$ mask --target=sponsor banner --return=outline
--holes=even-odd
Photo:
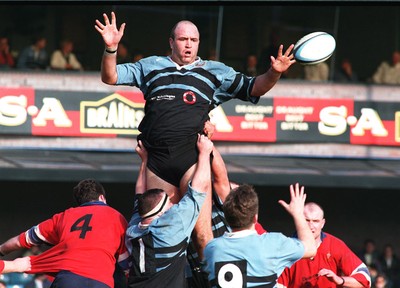
[[[318,98],[303,98],[300,94],[298,98],[288,97],[261,98],[257,105],[237,100],[231,100],[210,112],[210,118],[217,128],[213,136],[214,141],[262,142],[273,143],[347,143],[359,145],[380,145],[400,146],[400,102],[387,102],[355,101],[349,98],[340,99]],[[144,115],[144,102],[142,93],[138,91],[115,91],[115,93],[38,90],[29,87],[9,88],[0,88],[0,134],[69,137],[135,137],[139,134],[138,127]]]
[[[139,134],[138,127],[144,115],[144,104],[143,95],[139,92],[117,91],[111,94],[96,92],[79,92],[36,90],[29,88],[0,88],[0,133],[7,134],[16,134],[23,135],[28,134],[37,136],[82,137],[113,137]]]
[[[318,98],[303,98],[300,94],[298,98],[275,97],[271,99],[261,99],[257,105],[235,100],[225,103],[219,108],[212,111],[212,120],[216,125],[216,131],[212,140],[231,141],[273,142],[278,143],[343,143],[365,145],[400,146],[400,103],[396,102],[355,101],[349,98],[340,99]]]

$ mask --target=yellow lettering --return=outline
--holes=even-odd
[[[364,108],[362,109],[361,110],[361,116],[356,125],[351,131],[354,135],[358,136],[362,136],[365,134],[365,130],[370,130],[372,135],[380,137],[385,137],[388,135],[388,131],[385,128],[380,118],[378,113],[373,109],[369,108]]]
[[[43,106],[40,110],[38,114],[32,121],[35,126],[46,126],[47,121],[54,121],[54,125],[58,127],[72,127],[72,121],[68,117],[61,103],[58,99],[54,98],[43,98]]]
[[[20,96],[7,96],[0,98],[0,125],[9,126],[17,126],[22,124],[26,122],[27,118],[27,113],[26,109],[27,103],[27,97],[22,95]]]
[[[318,129],[321,134],[329,136],[335,136],[343,134],[346,131],[347,127],[346,117],[348,112],[346,107],[344,106],[337,107],[333,106],[322,108],[319,115],[321,120],[318,124]]]

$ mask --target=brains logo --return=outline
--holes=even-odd
[[[143,108],[144,104],[140,103],[135,103],[116,93],[97,101],[82,101],[80,105],[81,121],[80,131],[86,133],[100,133],[105,134],[109,133],[118,134],[128,134],[135,135],[139,134],[138,127],[141,121],[144,116],[144,112]]]
[[[193,91],[188,91],[183,94],[183,101],[187,104],[192,105],[196,103],[196,96]]]

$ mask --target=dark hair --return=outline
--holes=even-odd
[[[259,203],[257,194],[252,186],[247,184],[243,184],[230,191],[223,205],[223,210],[227,221],[231,228],[236,229],[240,229],[249,228],[253,223],[254,216],[258,213]]]
[[[34,44],[35,44],[39,41],[44,39],[47,40],[45,36],[43,35],[34,35],[31,39],[31,43]]]
[[[83,205],[81,204],[85,203],[98,200],[99,196],[101,195],[105,196],[106,194],[104,187],[97,181],[94,179],[85,179],[81,181],[73,188],[73,195],[74,199],[78,205]]]
[[[155,188],[156,189],[150,189],[143,193],[141,197],[138,198],[138,210],[140,216],[144,215],[152,210],[159,202],[161,197],[164,192],[164,190]]]

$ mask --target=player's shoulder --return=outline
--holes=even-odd
[[[213,60],[206,60],[200,59],[197,63],[196,65],[199,66],[203,66],[207,68],[208,69],[217,69],[226,70],[233,69],[233,68],[222,62]]]
[[[347,246],[345,242],[341,239],[340,238],[329,233],[323,232],[322,235],[322,239],[323,243],[325,242],[331,246],[339,249],[347,248]]]
[[[168,56],[160,56],[152,55],[154,56],[149,56],[141,59],[136,63],[149,64],[154,64],[152,65],[163,63],[168,63],[172,62],[170,61]]]

